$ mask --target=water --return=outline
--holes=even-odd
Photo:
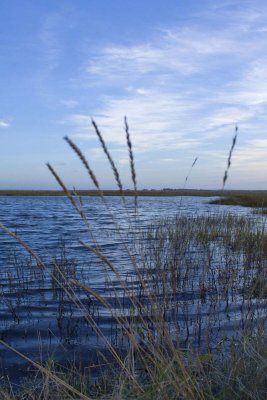
[[[118,295],[127,309],[127,300],[123,298],[123,289],[114,296],[113,291],[107,291],[107,273],[101,261],[84,247],[80,241],[93,245],[97,242],[101,249],[118,268],[126,278],[131,277],[131,265],[127,251],[132,245],[134,236],[159,218],[174,217],[177,213],[188,215],[217,215],[226,211],[253,216],[251,208],[232,207],[207,204],[210,198],[192,197],[139,197],[138,216],[135,216],[133,198],[126,198],[127,212],[120,197],[108,197],[106,206],[100,197],[91,197],[83,199],[85,213],[88,217],[89,229],[67,199],[62,197],[15,197],[1,196],[0,201],[0,221],[13,231],[41,256],[48,268],[44,271],[40,271],[21,246],[11,237],[2,231],[0,233],[0,262],[1,268],[0,307],[0,330],[2,339],[27,356],[36,360],[44,360],[52,352],[57,360],[63,362],[74,357],[78,361],[97,362],[97,351],[106,348],[106,342],[97,336],[83,316],[87,313],[115,345],[125,344],[116,329],[116,325],[110,314],[96,301],[82,290],[75,287],[74,292],[82,303],[82,307],[77,307],[62,288],[60,275],[53,268],[52,259],[60,260],[70,277],[89,285],[107,298],[116,310]],[[12,352],[1,347],[1,365],[2,373],[11,375],[16,363],[16,377],[25,370],[27,362]],[[231,324],[226,324],[239,306],[235,302],[225,318],[225,304],[221,302],[218,306],[216,317],[212,322],[214,327],[219,325],[227,330],[233,330],[238,322],[233,319]],[[196,310],[193,304],[199,293],[183,293],[183,310],[187,309],[187,318],[192,319]],[[202,307],[201,314],[203,318],[208,315],[211,304]],[[119,290],[120,282],[110,273],[109,277],[113,282],[113,286]],[[184,313],[178,316],[184,326]],[[54,270],[54,279],[50,277]]]
[[[70,249],[73,255],[79,255],[82,247],[78,241],[88,239],[88,229],[82,222],[80,217],[66,198],[62,197],[16,197],[0,196],[0,221],[14,231],[34,249],[42,254],[52,254],[57,247],[59,239],[65,241]],[[138,219],[138,227],[143,227],[156,219],[174,216],[179,212],[187,215],[202,214],[216,214],[227,211],[246,215],[252,213],[250,208],[214,205],[209,204],[211,198],[193,197],[145,197],[139,198]],[[90,229],[104,248],[112,247],[117,243],[112,236],[119,226],[122,229],[127,229],[130,220],[136,226],[134,219],[133,198],[125,198],[130,208],[128,215],[119,197],[111,197],[107,198],[109,209],[104,205],[102,199],[98,197],[90,197],[83,200],[86,214],[90,225]],[[4,263],[11,245],[16,247],[16,242],[8,236],[1,233],[1,246],[0,263]],[[114,227],[114,219],[117,225]]]

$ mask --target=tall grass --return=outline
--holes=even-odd
[[[95,383],[86,375],[85,370],[74,365],[68,370],[59,367],[52,358],[43,364],[27,359],[37,371],[37,379],[29,385],[25,385],[17,394],[13,386],[5,385],[1,391],[2,398],[49,399],[88,399],[97,398],[130,399],[266,399],[266,367],[267,357],[265,341],[267,284],[267,235],[262,224],[256,219],[230,215],[188,216],[178,215],[174,218],[156,221],[144,231],[133,237],[130,245],[125,243],[125,237],[101,189],[95,174],[81,150],[70,139],[66,138],[68,144],[81,161],[94,185],[99,192],[107,211],[111,216],[117,236],[121,241],[128,262],[127,271],[103,251],[94,234],[82,203],[66,186],[53,167],[48,163],[49,169],[63,190],[88,230],[90,242],[81,241],[81,245],[100,262],[105,272],[107,290],[106,294],[98,291],[61,260],[54,260],[51,275],[53,282],[83,314],[86,321],[106,347],[108,353],[102,356],[102,361],[106,366]],[[84,295],[114,322],[115,339],[104,333],[90,309],[86,308],[83,301]],[[96,123],[91,121],[110,164],[119,189],[123,196],[124,191],[119,172]],[[125,118],[126,142],[128,146],[130,169],[134,190],[137,195],[137,182],[129,128]],[[138,206],[136,195],[133,208],[124,200],[130,227],[139,214],[131,211]],[[43,260],[12,232],[1,226],[7,233],[18,239],[38,265]],[[26,280],[19,280],[20,272],[14,272],[9,291],[15,283],[24,285]],[[228,165],[223,185],[226,183],[236,136],[229,155]],[[1,339],[2,345],[11,350],[11,346]],[[22,358],[27,356],[13,348]],[[3,298],[8,299],[8,294],[4,291]],[[61,306],[64,306],[64,295],[61,299]],[[231,327],[228,335],[226,327]]]
[[[231,164],[232,157],[233,151],[235,147],[237,138],[238,127],[236,125],[235,130],[235,134],[233,138],[231,147],[229,153],[227,163],[227,167],[224,174],[223,180],[222,191],[223,191],[227,180],[229,171]]]

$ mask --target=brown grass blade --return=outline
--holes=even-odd
[[[131,176],[134,188],[135,196],[135,210],[137,210],[137,201],[138,197],[137,190],[137,184],[135,166],[134,161],[134,157],[132,147],[132,143],[130,137],[129,128],[127,120],[127,118],[125,115],[124,120],[125,126],[126,138],[129,154],[130,166],[131,172]]]
[[[63,182],[62,180],[54,169],[50,164],[51,163],[48,163],[46,164],[48,168],[52,174],[63,190],[67,197],[68,197],[72,204],[79,213],[79,211],[78,207],[71,193],[67,188]]]
[[[100,131],[97,125],[93,119],[92,120],[92,124],[98,137],[104,152],[106,155],[111,166],[115,179],[119,189],[121,195],[123,196],[123,187],[118,170],[112,158],[104,140]]]
[[[0,228],[4,230],[7,234],[14,238],[36,261],[39,268],[44,269],[45,267],[45,265],[40,256],[25,242],[15,233],[10,230],[4,225],[1,222],[0,224]]]
[[[92,169],[91,169],[89,164],[82,152],[76,144],[70,139],[66,136],[64,138],[69,145],[77,155],[82,162],[86,169],[92,181],[97,189],[101,192],[99,184],[97,179]]]
[[[184,187],[184,189],[188,180],[192,170],[196,163],[198,159],[198,157],[196,157],[193,162],[185,179]]]
[[[234,148],[235,148],[237,137],[238,126],[236,126],[235,129],[235,134],[232,141],[232,145],[229,152],[227,163],[227,167],[224,174],[223,180],[222,191],[224,190],[225,185],[228,178],[229,168],[230,170],[232,156]]]
[[[66,389],[80,398],[84,400],[91,400],[93,399],[87,396],[86,396],[73,387],[51,372],[38,363],[32,360],[18,350],[9,345],[5,342],[2,340],[0,340],[0,344],[1,344],[8,349],[12,351],[28,362],[30,363],[41,372],[47,376],[48,378],[57,383]]]

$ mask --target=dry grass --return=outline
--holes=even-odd
[[[224,174],[223,180],[222,191],[223,191],[227,180],[229,171],[231,164],[232,157],[233,151],[235,147],[237,138],[237,134],[238,128],[236,125],[235,130],[235,134],[233,138],[232,143],[228,157],[227,163],[227,167]]]

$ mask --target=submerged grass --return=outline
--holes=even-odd
[[[31,380],[17,387],[6,378],[2,380],[0,399],[64,400],[69,399],[153,399],[157,400],[200,399],[263,399],[267,398],[266,300],[267,262],[267,234],[260,219],[228,215],[188,216],[178,215],[174,218],[156,221],[145,230],[132,237],[120,229],[113,215],[114,232],[123,244],[131,237],[132,242],[124,247],[127,268],[121,266],[103,251],[93,234],[82,204],[77,198],[78,192],[69,191],[49,163],[49,168],[83,221],[89,233],[89,242],[81,242],[81,246],[96,258],[105,274],[106,293],[101,292],[84,277],[77,274],[73,264],[55,258],[52,270],[47,272],[51,277],[51,283],[58,296],[58,320],[62,325],[66,317],[64,311],[65,303],[69,300],[82,315],[87,325],[106,346],[107,352],[100,355],[99,370],[104,372],[94,379],[87,373],[89,365],[83,362],[79,368],[74,361],[69,368],[57,365],[56,359],[49,358],[43,363],[27,359],[37,370]],[[20,321],[19,307],[12,303],[11,291],[20,287],[27,299],[33,280],[32,275],[24,275],[18,265],[13,274],[6,276],[2,287],[1,302],[13,312],[14,321]],[[107,212],[111,211],[92,169],[81,151],[70,139],[65,139],[81,160],[104,202]],[[96,132],[113,171],[121,196],[125,193],[116,165],[97,126],[93,120]],[[131,193],[137,199],[136,175],[128,125],[125,119],[126,138],[129,152],[130,168],[134,189]],[[107,335],[98,322],[102,312],[108,315],[113,322],[113,334]],[[31,272],[42,259],[28,247],[33,261],[29,267]],[[135,221],[139,213],[132,212],[138,203],[131,207],[124,200],[128,219],[132,215]],[[24,354],[7,344],[8,338],[2,338],[0,343],[5,347],[27,358]],[[223,185],[227,179],[235,140],[233,140]],[[12,232],[3,228],[6,232],[19,240],[27,251],[28,246]],[[72,312],[69,316],[70,324],[73,318]],[[48,270],[46,266],[37,273]],[[93,305],[98,311],[97,315],[93,310]],[[131,218],[129,224],[132,229]]]

